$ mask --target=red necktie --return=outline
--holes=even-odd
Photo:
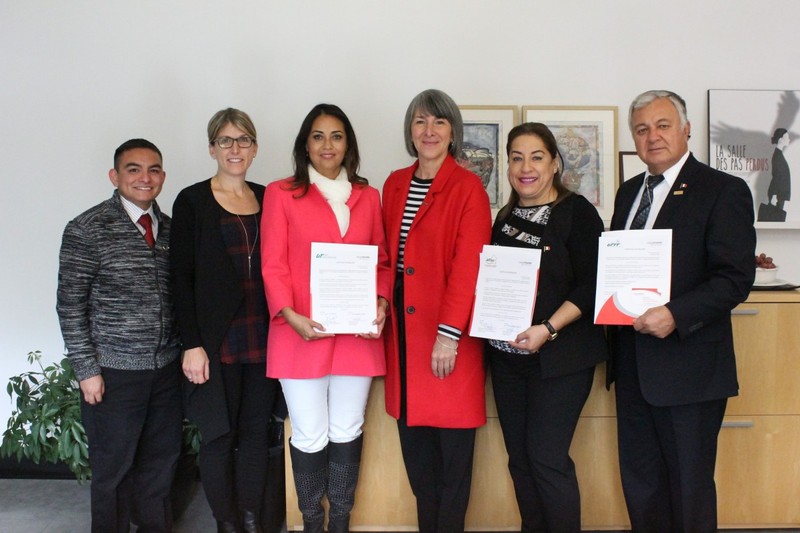
[[[155,239],[153,234],[152,225],[152,220],[149,214],[145,213],[138,219],[138,223],[145,229],[144,238],[150,248],[153,248],[155,245]]]

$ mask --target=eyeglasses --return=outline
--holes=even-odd
[[[217,144],[219,148],[225,149],[232,148],[234,140],[240,148],[248,148],[252,146],[257,140],[253,138],[248,136],[242,136],[238,138],[234,138],[223,136],[211,141],[211,144]]]

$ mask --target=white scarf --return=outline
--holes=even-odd
[[[308,168],[310,183],[316,185],[319,191],[328,202],[334,213],[338,223],[341,235],[344,236],[349,226],[350,216],[350,211],[346,203],[351,194],[352,186],[348,179],[347,171],[342,167],[339,174],[336,179],[331,179],[322,175],[315,170],[311,164]]]

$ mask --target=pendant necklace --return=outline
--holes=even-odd
[[[247,256],[248,264],[248,279],[252,279],[251,269],[251,265],[252,255],[255,249],[259,234],[259,227],[257,219],[255,214],[252,215],[254,219],[256,227],[256,232],[254,241],[251,247],[249,240],[249,236],[246,228],[240,216],[237,213],[236,217],[237,216],[245,234],[246,242],[246,247],[248,252]]]

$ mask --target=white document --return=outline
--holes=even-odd
[[[376,284],[378,248],[373,245],[358,245],[327,243],[311,243],[311,318],[324,326],[326,333],[354,334],[363,333],[377,333],[377,326],[372,322],[376,319],[377,301],[377,293]]]
[[[514,340],[518,334],[531,326],[542,250],[535,249],[484,245],[480,258],[480,267],[476,289],[476,296],[471,325],[470,335],[474,337],[503,340]]]
[[[603,232],[599,241],[598,268],[594,324],[617,325],[631,325],[635,319],[649,309],[667,303],[670,295],[671,281],[672,229],[656,229],[652,230],[632,230]]]

